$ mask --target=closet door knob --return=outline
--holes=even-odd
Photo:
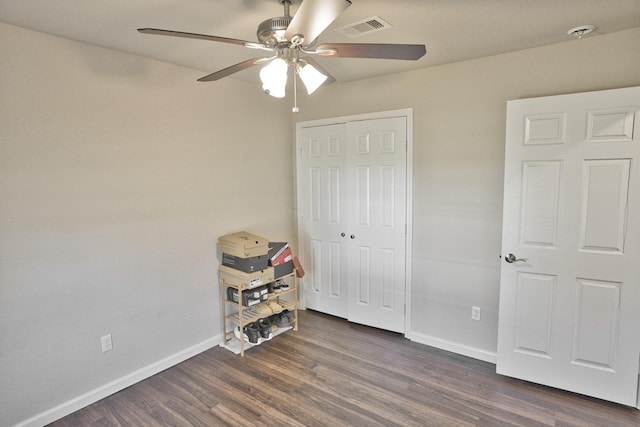
[[[341,233],[341,237],[345,237],[347,235],[344,233],[345,232]]]
[[[350,237],[351,239],[355,239],[355,235],[352,234]]]

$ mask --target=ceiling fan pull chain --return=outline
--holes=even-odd
[[[299,112],[299,108],[297,106],[297,88],[298,70],[296,66],[291,67],[292,68],[293,78],[293,89],[294,105],[291,111],[295,113]]]

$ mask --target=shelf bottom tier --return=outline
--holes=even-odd
[[[241,354],[240,341],[234,337],[233,337],[224,342],[220,343],[220,347],[226,348],[236,354]],[[244,342],[244,349],[245,351],[251,348],[259,345],[270,340],[266,340],[260,337],[257,343]],[[271,339],[293,328],[290,326],[283,328],[279,328],[273,332],[272,330]]]

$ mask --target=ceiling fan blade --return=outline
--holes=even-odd
[[[271,58],[253,58],[248,60],[247,60],[210,74],[199,79],[196,81],[202,82],[215,81],[223,78],[237,72],[242,71],[260,63],[264,62]]]
[[[200,34],[176,31],[151,28],[141,28],[137,31],[144,34],[160,35],[176,37],[196,39],[220,42],[241,45],[256,45],[257,43],[248,41],[215,36]]]
[[[424,45],[410,44],[368,44],[346,43],[329,43],[318,45],[315,49],[319,54],[328,57],[364,58],[387,59],[410,60],[417,60],[426,54],[426,48]],[[335,53],[320,53],[325,50],[330,51],[335,51]]]
[[[318,70],[318,71],[327,76],[327,78],[323,83],[322,85],[328,85],[334,83],[336,80],[333,76],[322,67],[315,59],[308,57],[304,57],[303,60],[310,64]]]
[[[342,13],[351,5],[351,0],[304,0],[299,7],[292,20],[285,32],[285,38],[295,44],[300,44],[309,45]]]

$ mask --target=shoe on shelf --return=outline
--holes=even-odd
[[[267,317],[274,313],[273,312],[273,311],[267,303],[265,302],[266,303],[261,303],[257,305],[254,307],[254,312],[255,310],[256,314],[262,317]]]
[[[268,304],[268,306],[272,311],[274,313],[279,313],[283,311],[283,307],[280,305],[275,301],[269,301],[265,304]]]
[[[237,325],[234,329],[234,334],[237,339],[240,340],[244,339],[245,342],[249,342],[248,337],[246,334],[243,334],[243,338],[240,337],[240,327],[238,326]]]
[[[260,334],[261,337],[266,340],[270,340],[272,336],[272,326],[271,321],[267,318],[263,318],[258,321]]]
[[[246,336],[247,336],[250,343],[257,344],[259,340],[260,336],[260,330],[259,326],[257,322],[253,322],[249,324],[244,328]]]
[[[281,290],[282,292],[290,290],[290,286],[286,281],[282,280],[281,286]]]
[[[290,324],[294,322],[294,316],[295,318],[293,311],[287,310],[283,312],[282,315],[287,317],[288,323]]]
[[[278,327],[277,322],[278,317],[279,319],[280,314],[278,313],[274,314],[273,313],[270,317],[269,315],[269,320],[271,321],[272,325],[273,326],[277,328]]]
[[[283,280],[279,279],[274,282],[272,282],[272,288],[274,293],[278,293],[282,292],[282,288],[281,290]]]
[[[288,328],[290,325],[288,319],[288,318],[284,312],[276,315],[275,314],[276,318],[274,322],[277,327],[281,328]]]

